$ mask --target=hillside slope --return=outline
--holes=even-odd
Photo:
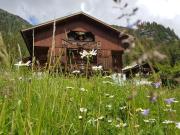
[[[135,31],[137,36],[138,34],[140,37],[144,37],[148,39],[152,40],[159,43],[170,43],[168,42],[179,40],[179,38],[173,30],[168,27],[167,28],[162,25],[159,24],[155,22],[149,23],[151,22],[145,22],[139,25],[137,30]]]
[[[147,61],[147,59],[152,60],[150,61],[155,62],[173,66],[178,63],[180,63],[180,40],[178,36],[176,35],[174,31],[169,28],[167,28],[162,25],[158,24],[155,22],[149,23],[151,22],[145,22],[141,24],[140,24],[137,29],[126,29],[126,32],[134,36],[136,40],[136,46],[135,48],[131,48],[129,53],[125,53],[124,58],[124,65],[128,65],[135,62],[140,62]],[[118,29],[122,31],[122,27],[117,26],[113,26]]]
[[[27,50],[24,42],[20,33],[20,30],[28,27],[32,25],[27,22],[27,21],[16,15],[14,15],[4,10],[0,9],[0,32],[2,33],[4,42],[6,46],[7,50],[8,53],[11,54],[11,60],[15,60],[15,59],[19,58],[18,53],[18,49],[17,44],[19,44],[23,55],[28,55],[28,51]]]

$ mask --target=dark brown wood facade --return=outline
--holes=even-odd
[[[126,34],[124,34],[108,25],[82,12],[75,14],[52,21],[24,30],[21,32],[31,56],[32,57],[34,55],[41,65],[43,65],[48,62],[48,58],[52,52],[53,58],[60,58],[58,62],[67,67],[71,70],[75,70],[82,67],[85,62],[84,60],[80,58],[80,52],[84,50],[90,50],[94,49],[97,50],[97,56],[93,57],[91,61],[91,65],[102,65],[104,70],[109,71],[113,71],[120,72],[123,64],[122,59],[122,55],[125,49],[129,46],[130,42],[123,42],[121,41],[126,40],[130,37]],[[53,29],[55,28],[54,40],[53,41]],[[54,49],[52,51],[52,42],[54,41]],[[33,44],[34,45],[34,54],[33,52]],[[55,27],[54,26],[55,23]]]

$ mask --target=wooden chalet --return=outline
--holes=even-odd
[[[122,57],[124,50],[129,47],[133,40],[132,36],[130,36],[122,32],[99,20],[83,12],[78,13],[74,14],[54,20],[20,31],[23,37],[30,54],[30,59],[34,56],[37,61],[39,61],[40,65],[43,66],[50,61],[49,57],[58,59],[60,64],[63,68],[71,71],[76,70],[83,69],[86,63],[85,59],[81,59],[80,54],[83,50],[88,50],[97,49],[97,56],[94,56],[90,62],[92,66],[96,66],[101,65],[105,71],[121,72],[122,66],[123,66]],[[53,63],[52,59],[50,63]]]

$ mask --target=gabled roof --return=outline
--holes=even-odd
[[[29,31],[40,27],[49,25],[53,23],[55,21],[58,23],[59,22],[75,16],[84,16],[89,18],[102,25],[106,27],[107,28],[111,29],[111,30],[116,32],[121,33],[121,32],[110,25],[96,18],[81,11],[82,12],[76,12],[78,13],[71,14],[67,16],[62,17],[54,20],[48,21],[47,22],[36,25],[30,28],[24,29],[20,31],[22,32]]]
[[[32,51],[32,39],[33,41],[32,36],[33,30],[37,30],[45,27],[49,27],[50,26],[51,28],[55,20],[56,24],[60,23],[65,22],[68,20],[70,20],[74,18],[85,17],[87,19],[88,19],[94,23],[96,23],[98,25],[102,26],[102,27],[107,29],[108,30],[113,32],[116,33],[121,40],[127,39],[132,36],[129,35],[124,33],[125,32],[119,31],[120,30],[114,28],[108,24],[98,19],[87,14],[83,12],[79,12],[63,17],[53,20],[43,23],[39,24],[29,28],[21,30],[21,33],[23,38],[30,53],[31,55]],[[129,46],[125,45],[124,47],[125,49]]]

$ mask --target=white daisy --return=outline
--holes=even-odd
[[[82,113],[85,112],[86,113],[87,112],[87,108],[80,108],[80,112]]]
[[[143,120],[145,123],[153,123],[157,120],[153,119],[147,119]]]
[[[99,66],[92,66],[92,70],[96,71],[100,71],[103,70],[102,66],[101,65]]]
[[[83,117],[81,115],[77,118],[79,118],[80,121]]]
[[[112,105],[111,106],[110,104],[105,106],[110,109],[112,108]]]
[[[126,127],[128,125],[125,123],[119,123],[121,124],[117,124],[116,127],[118,128],[122,127]]]
[[[166,124],[170,124],[174,123],[174,121],[166,120],[161,123]]]
[[[127,106],[124,106],[120,107],[120,110],[124,110],[128,107]]]
[[[75,70],[71,73],[75,74],[79,74],[81,72],[79,70]]]
[[[107,123],[108,121],[108,123],[112,123],[112,119],[108,119]]]
[[[97,120],[101,120],[104,119],[104,116],[100,116],[100,118],[99,116]]]
[[[80,91],[85,92],[86,92],[88,91],[84,88],[80,88]]]
[[[180,122],[179,122],[177,123],[176,124],[176,128],[180,129]]]
[[[114,98],[114,95],[110,95],[109,98]]]

